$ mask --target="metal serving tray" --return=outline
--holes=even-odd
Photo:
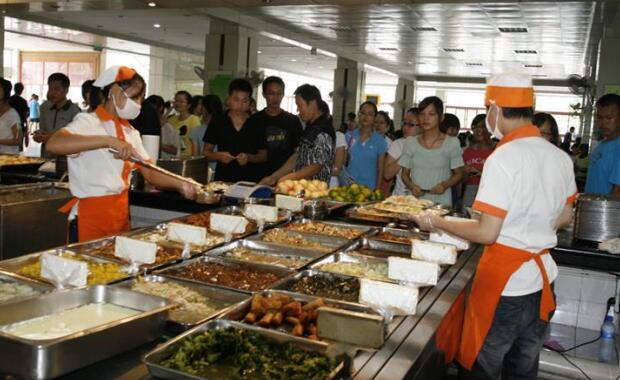
[[[179,263],[155,272],[154,274],[201,284],[207,284],[219,288],[231,290],[246,293],[253,293],[253,291],[240,289],[232,287],[221,285],[214,283],[210,283],[183,277],[173,272],[191,264],[199,262],[212,262],[235,268],[241,268],[261,272],[271,273],[280,278],[278,280],[267,287],[275,286],[281,281],[293,274],[296,271],[286,268],[278,267],[239,261],[225,259],[216,257],[204,256]]]
[[[411,246],[411,242],[404,243],[383,239],[377,236],[381,233],[389,233],[399,237],[403,237],[412,239],[427,240],[429,239],[429,233],[420,231],[417,229],[408,229],[389,227],[383,227],[377,230],[372,234],[368,236],[368,239],[386,242],[386,243]]]
[[[33,297],[37,297],[43,294],[55,290],[51,285],[49,285],[34,281],[28,278],[20,276],[15,276],[10,273],[0,273],[0,283],[12,283],[29,286],[40,293],[35,295],[16,297],[9,300],[4,301],[0,301],[0,304],[11,303],[21,301]]]
[[[244,248],[253,250],[266,255],[273,256],[290,257],[305,260],[303,264],[293,267],[286,266],[278,264],[266,263],[256,263],[258,264],[296,269],[304,267],[318,259],[324,257],[327,253],[315,250],[296,247],[285,247],[278,244],[253,240],[238,240],[210,251],[208,252],[208,256],[219,257],[227,259],[246,263],[251,261],[241,259],[227,256],[228,253],[238,248]]]
[[[174,370],[160,365],[160,362],[165,359],[182,344],[184,340],[198,334],[211,330],[233,328],[254,331],[264,336],[268,339],[281,344],[290,343],[298,347],[307,351],[317,352],[325,354],[329,345],[324,343],[296,337],[280,332],[261,328],[233,321],[219,319],[210,321],[191,330],[159,346],[152,351],[145,355],[143,359],[151,375],[164,379],[183,380],[187,379],[196,380],[201,380],[205,378]],[[326,378],[326,380],[341,378],[346,378],[349,370],[345,369],[345,365],[342,361]],[[211,378],[206,380],[221,380],[219,379]]]
[[[44,253],[59,255],[60,253],[67,252],[79,254],[85,258],[87,262],[100,263],[111,263],[119,265],[119,267],[123,267],[123,263],[119,261],[111,260],[86,254],[81,252],[77,253],[72,249],[60,248],[56,248],[48,251],[38,252],[3,261],[0,261],[0,272],[8,272],[13,276],[48,285],[54,285],[49,281],[42,278],[31,278],[18,273],[20,269],[39,260],[41,255]],[[109,282],[108,284],[119,282],[132,277],[128,272],[127,275]]]
[[[390,243],[380,240],[372,240],[372,238],[363,238],[346,248],[345,252],[352,253],[351,251],[357,251],[360,255],[382,258],[387,258],[391,256],[411,258],[411,246],[397,243]]]
[[[245,293],[209,286],[190,281],[169,278],[157,275],[149,275],[141,278],[147,282],[170,283],[174,283],[191,289],[199,293],[207,298],[216,302],[224,304],[221,309],[210,315],[191,323],[176,321],[172,319],[170,315],[168,317],[168,330],[175,332],[181,332],[214,318],[220,315],[234,305],[249,298],[249,294]],[[113,285],[123,288],[131,290],[132,287],[139,279],[132,279]]]
[[[372,231],[374,227],[357,224],[345,223],[346,222],[326,221],[322,220],[318,221],[305,218],[298,220],[286,225],[285,228],[291,224],[302,224],[317,223],[321,223],[344,229],[351,230],[356,230],[359,234],[354,238],[347,240],[353,240],[368,234]]]
[[[158,338],[165,327],[167,311],[175,305],[162,298],[150,296],[118,288],[98,285],[88,288],[74,289],[56,292],[20,302],[3,305],[3,311],[0,315],[0,326],[52,314],[92,303],[109,303],[141,311],[138,315],[92,328],[60,338],[47,340],[32,340],[20,338],[0,331],[0,372],[7,373],[26,379],[44,379],[57,377],[77,369],[131,349]]]
[[[322,253],[328,253],[342,248],[352,243],[350,240],[343,238],[324,235],[313,234],[304,232],[288,230],[283,228],[276,228],[271,230],[281,230],[288,233],[294,233],[300,235],[309,241],[321,244],[321,246],[325,247],[325,250],[321,250]],[[248,240],[261,242],[276,246],[287,247],[291,247],[290,245],[282,243],[266,242],[262,240],[264,235],[270,231],[268,231],[249,237]],[[305,249],[317,249],[312,247],[308,248]]]
[[[244,233],[238,234],[233,234],[232,237],[236,239],[240,238],[244,238],[257,232],[258,231],[258,227],[255,221],[248,219],[248,224]],[[190,224],[191,223],[187,223],[187,218],[190,216],[185,216],[180,218],[171,220],[171,222],[174,222]],[[194,214],[193,215],[203,214],[205,215],[209,215],[212,213],[219,213],[221,209],[216,210],[208,211]],[[218,232],[212,231],[211,228],[207,228],[207,231],[209,234],[225,236]],[[200,226],[204,227],[204,225],[196,225]]]
[[[212,211],[215,213],[219,213],[228,215],[239,216],[245,216],[248,220],[257,222],[254,219],[246,217],[244,211],[244,207],[236,206],[228,206],[218,209]],[[278,209],[278,217],[276,222],[265,222],[265,226],[270,226],[286,222],[291,220],[292,214],[290,211],[282,209]]]
[[[379,264],[383,264],[387,265],[388,263],[387,259],[368,256],[364,255],[352,254],[344,252],[339,252],[328,256],[316,262],[310,266],[310,269],[323,272],[320,268],[321,265],[331,263],[343,262],[358,263]],[[388,279],[380,280],[379,281],[394,283],[398,282],[393,280]],[[361,276],[360,276],[346,275],[355,277],[366,278]],[[335,274],[341,275],[339,272]],[[324,272],[327,273],[334,273],[332,272]]]
[[[282,282],[273,288],[275,290],[285,291],[297,294],[304,294],[315,297],[320,297],[311,294],[295,292],[292,287],[296,283],[302,279],[308,277],[323,277],[332,279],[337,280],[353,280],[359,284],[359,278],[342,274],[338,274],[330,272],[325,272],[309,269],[300,272]],[[327,297],[322,297],[327,300],[359,305],[358,302],[345,301],[340,299]]]
[[[161,223],[154,227],[149,227],[135,230],[125,234],[124,236],[144,241],[153,242],[160,246],[165,247],[177,248],[184,249],[184,244],[167,239],[167,233],[168,223]],[[218,246],[225,243],[224,237],[220,237],[220,241],[212,244],[198,245],[190,245],[190,254],[193,256],[199,255],[214,247]],[[212,236],[214,234],[207,234]]]
[[[376,310],[371,307],[355,303],[350,303],[342,301],[323,298],[326,302],[327,306],[350,311],[374,315],[381,315]],[[227,310],[220,318],[242,322],[246,314],[250,311],[252,299],[248,298]],[[276,292],[290,297],[295,301],[301,302],[305,304],[310,303],[319,299],[322,298],[305,294],[279,290],[266,290],[259,293],[265,297],[269,297]],[[282,325],[276,328],[272,327],[268,327],[268,329],[272,329],[289,334],[291,333],[291,326],[283,323]]]

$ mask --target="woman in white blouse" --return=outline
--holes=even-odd
[[[17,112],[9,105],[8,101],[12,87],[11,82],[5,79],[0,77],[0,153],[19,154],[20,136],[20,118]]]

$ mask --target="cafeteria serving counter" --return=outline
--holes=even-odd
[[[473,277],[476,266],[482,251],[480,246],[474,245],[468,250],[461,253],[456,264],[445,270],[436,286],[426,288],[421,292],[416,315],[396,318],[388,325],[389,334],[382,348],[373,352],[358,352],[352,364],[352,379],[379,379],[392,380],[404,378],[423,379],[440,378],[444,372],[446,363],[451,361],[458,340],[464,309],[464,296],[466,288]],[[141,357],[157,345],[165,342],[165,338],[82,369],[67,375],[62,379],[83,379],[88,378],[129,380],[156,379],[148,373],[146,366],[141,362]]]

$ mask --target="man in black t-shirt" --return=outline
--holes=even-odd
[[[244,79],[238,78],[231,81],[228,91],[228,112],[223,115],[218,115],[211,120],[203,139],[205,143],[204,152],[205,156],[208,160],[217,162],[214,179],[219,181],[230,182],[246,181],[257,182],[261,179],[261,165],[266,161],[267,155],[263,131],[258,128],[253,128],[247,123],[249,116],[249,102],[253,89],[250,83]]]
[[[263,95],[266,100],[267,107],[261,111],[256,113],[249,118],[247,122],[249,127],[253,129],[260,129],[264,135],[267,149],[267,161],[261,165],[261,178],[271,175],[283,165],[296,150],[299,144],[302,132],[302,126],[298,117],[282,109],[281,104],[284,96],[285,84],[281,78],[274,76],[270,76],[263,81],[262,85]]]

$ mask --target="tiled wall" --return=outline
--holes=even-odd
[[[557,305],[555,314],[551,322],[592,330],[599,330],[604,318],[607,300],[615,295],[616,283],[616,276],[607,273],[583,270],[566,267],[559,267],[559,275],[555,282],[555,289]]]
[[[132,206],[130,207],[131,223],[131,227],[134,228],[153,226],[164,221],[182,217],[189,214],[143,207]]]

